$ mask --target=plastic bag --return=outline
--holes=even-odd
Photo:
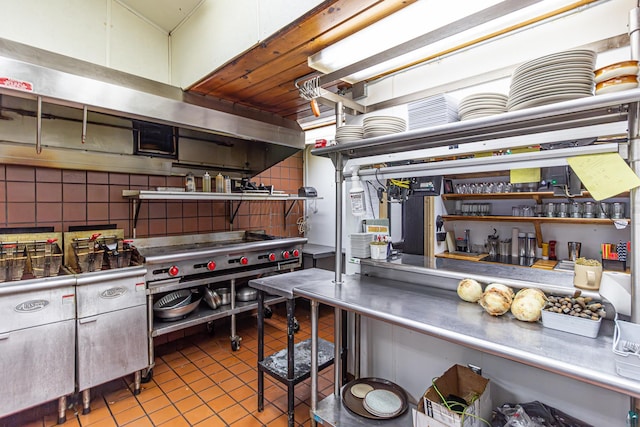
[[[491,423],[492,427],[520,427],[521,425],[517,424],[506,424],[512,421],[508,418],[517,412],[519,406],[531,421],[538,424],[523,424],[521,426],[534,427],[542,426],[547,427],[594,427],[589,424],[583,422],[539,401],[532,402],[516,404],[506,404],[494,410]],[[511,422],[519,422],[517,418]]]

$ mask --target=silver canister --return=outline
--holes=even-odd
[[[604,202],[599,202],[597,205],[596,210],[598,219],[599,218],[610,218],[610,210],[611,206],[610,203]]]
[[[620,219],[624,218],[625,212],[625,203],[621,202],[614,202],[611,207],[611,218],[614,219]]]
[[[536,256],[536,252],[537,242],[535,233],[527,233],[526,250],[526,257],[529,258],[535,258]]]
[[[568,242],[568,257],[570,261],[576,261],[576,259],[580,257],[581,246],[581,242]]]
[[[522,258],[527,256],[527,240],[526,233],[522,232],[518,233],[518,256]]]
[[[569,208],[570,213],[570,217],[575,218],[581,218],[583,214],[582,209],[582,204],[578,202],[572,202]]]
[[[583,217],[586,218],[595,218],[597,210],[596,212],[597,207],[595,203],[593,202],[584,202],[583,205]]]

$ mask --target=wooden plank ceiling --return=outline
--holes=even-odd
[[[262,43],[252,48],[213,72],[187,90],[190,92],[228,101],[267,112],[295,121],[313,116],[309,102],[300,97],[294,85],[295,80],[315,72],[307,64],[307,58],[322,49],[409,5],[418,0],[328,0]],[[333,86],[324,86],[328,90],[335,91],[348,84],[341,82],[334,82]]]

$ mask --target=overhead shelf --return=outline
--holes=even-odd
[[[221,201],[238,202],[237,206],[232,210],[229,221],[232,224],[243,201],[290,201],[288,208],[285,205],[284,218],[286,219],[297,201],[304,200],[315,200],[322,199],[322,197],[304,197],[280,193],[225,193],[203,192],[165,191],[143,190],[122,190],[122,197],[133,201],[134,222],[132,235],[135,236],[140,207],[143,200],[152,201]]]
[[[629,104],[640,101],[640,88],[567,101],[470,120],[457,122],[335,145],[311,150],[314,155],[330,157],[339,154],[349,159],[377,156],[442,147],[454,155],[461,144],[508,138],[519,138],[553,132],[555,141],[569,141],[589,135],[585,132],[579,136],[575,133],[566,131],[610,124],[627,122]],[[623,128],[622,133],[627,135]],[[599,128],[596,133],[601,133]]]
[[[569,198],[569,196],[561,195],[559,196],[550,191],[546,191],[542,192],[532,192],[490,193],[468,194],[460,194],[456,193],[452,194],[442,194],[442,200],[488,200],[521,199],[531,199],[540,204],[543,199],[560,198]],[[580,195],[570,196],[570,198],[593,198],[589,192],[583,191]],[[612,198],[628,198],[630,193],[626,192]]]

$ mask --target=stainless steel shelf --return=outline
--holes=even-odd
[[[193,326],[228,317],[234,314],[239,314],[259,308],[257,301],[240,302],[239,300],[233,310],[230,305],[226,305],[214,310],[206,307],[204,302],[201,302],[200,306],[192,313],[182,319],[167,322],[154,319],[151,336],[155,337],[184,329]],[[275,304],[286,300],[283,297],[271,296],[265,296],[265,304]]]
[[[318,403],[316,410],[312,415],[317,422],[324,426],[340,427],[363,426],[412,426],[412,409],[416,408],[416,404],[409,404],[408,410],[400,416],[391,420],[377,420],[369,419],[356,415],[352,413],[342,405],[341,397],[331,394]]]
[[[488,117],[436,126],[331,146],[312,150],[312,155],[329,156],[339,153],[348,158],[365,157],[439,147],[456,147],[461,144],[512,137],[517,137],[573,129],[602,124],[627,121],[628,104],[640,101],[640,88],[631,90],[561,102],[548,105],[504,113]]]
[[[284,201],[313,200],[322,199],[322,197],[303,197],[286,194],[239,193],[228,193],[196,192],[164,191],[142,190],[123,190],[122,194],[123,198],[138,200],[165,200],[188,201],[206,200],[215,201]]]

